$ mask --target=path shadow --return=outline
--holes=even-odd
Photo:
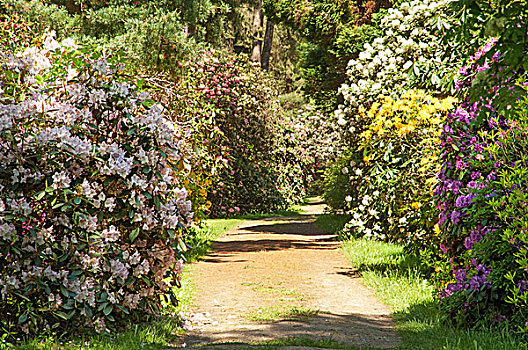
[[[299,222],[285,223],[279,223],[271,225],[260,225],[252,226],[241,228],[241,230],[246,231],[257,233],[264,233],[287,234],[292,234],[306,236],[319,235],[323,234],[322,232],[316,224],[312,222],[307,222],[297,221]]]
[[[212,334],[196,334],[186,337],[187,346],[193,347],[208,344],[212,344],[220,342],[239,341],[243,339],[247,342],[256,342],[290,338],[306,338],[316,341],[334,342],[338,344],[365,347],[385,348],[398,346],[400,341],[392,329],[392,322],[389,316],[370,316],[352,314],[342,315],[331,313],[320,313],[310,317],[303,317],[279,319],[275,321],[260,322],[258,326],[251,324],[242,324],[238,327],[225,331]]]
[[[243,240],[220,242],[213,243],[211,253],[202,259],[202,261],[211,261],[216,258],[233,256],[239,253],[259,252],[268,251],[281,251],[293,249],[326,250],[334,250],[339,245],[334,241],[329,241],[323,238],[324,239],[311,241],[299,240],[289,240],[269,239]]]
[[[335,249],[339,245],[335,235],[322,233],[315,223],[306,219],[301,219],[297,218],[286,218],[283,223],[272,224],[268,225],[264,224],[259,224],[252,226],[241,227],[224,237],[226,238],[212,243],[212,252],[201,260],[203,261],[212,262],[223,262],[222,258],[230,257],[240,253],[271,251],[280,251],[294,249],[327,250]],[[233,238],[236,236],[248,236],[242,237]],[[262,238],[258,237],[262,234]]]

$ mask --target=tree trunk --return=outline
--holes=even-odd
[[[266,22],[266,29],[263,43],[261,59],[261,68],[266,71],[270,70],[269,69],[269,65],[271,53],[273,39],[274,27],[274,23],[272,22],[268,19]]]
[[[251,61],[260,63],[261,59],[261,49],[262,41],[263,21],[262,0],[258,0],[257,6],[255,7],[254,12],[252,29],[253,37]]]
[[[69,14],[81,14],[81,6],[78,4],[77,4],[75,0],[66,0],[65,2],[65,6]]]

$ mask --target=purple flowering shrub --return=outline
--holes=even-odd
[[[446,119],[441,137],[442,153],[442,163],[435,192],[439,217],[440,234],[435,237],[438,255],[435,263],[438,292],[444,313],[457,324],[480,325],[501,324],[507,320],[514,330],[526,334],[528,329],[527,297],[526,282],[528,278],[527,249],[526,183],[527,177],[526,162],[528,124],[525,119],[528,112],[524,97],[517,104],[509,107],[517,110],[507,119],[499,108],[501,95],[521,95],[527,92],[512,79],[504,79],[501,84],[480,95],[476,100],[468,98],[459,108]],[[471,56],[468,66],[461,69],[460,73],[462,78],[456,86],[463,91],[469,91],[489,74],[490,65],[500,65],[500,55],[494,47],[497,40],[493,39]]]
[[[165,111],[122,74],[123,64],[114,58],[104,59],[101,54],[76,49],[71,39],[59,44],[49,36],[41,47],[32,47],[19,54],[2,53],[0,71],[0,264],[0,333],[7,334],[8,339],[51,332],[73,334],[89,329],[104,332],[122,327],[126,322],[159,310],[162,294],[173,297],[172,287],[178,285],[183,267],[177,250],[182,230],[192,219],[191,205],[183,184],[186,174],[172,165],[187,155],[182,131],[165,117]]]

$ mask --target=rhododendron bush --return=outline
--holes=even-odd
[[[446,119],[442,135],[442,167],[438,175],[438,184],[435,191],[439,213],[439,226],[442,233],[436,238],[438,294],[446,315],[460,324],[479,325],[502,324],[507,321],[511,329],[526,335],[528,331],[528,311],[527,267],[528,249],[526,198],[526,155],[527,149],[526,138],[528,130],[526,92],[523,70],[519,70],[515,75],[503,76],[499,84],[485,91],[475,81],[484,79],[504,63],[501,57],[501,39],[494,38],[469,58],[467,65],[461,68],[458,87],[469,96],[474,96],[472,89],[481,89],[477,97],[469,98],[453,113]],[[515,102],[504,107],[504,99]]]
[[[279,120],[276,132],[279,140],[279,148],[285,159],[280,163],[289,164],[293,167],[300,167],[301,177],[297,178],[299,185],[312,194],[320,194],[322,191],[324,170],[337,155],[341,151],[339,146],[340,128],[335,114],[326,115],[311,104],[304,101],[298,106],[293,103],[284,100],[291,98],[287,94],[281,104],[285,111]],[[285,171],[284,174],[291,174],[291,171]],[[300,173],[296,170],[295,174]]]
[[[336,205],[335,209],[344,208],[352,215],[351,221],[345,226],[343,234],[347,236],[396,240],[420,246],[420,238],[435,225],[430,218],[433,208],[432,187],[438,163],[438,137],[441,131],[440,124],[448,111],[452,109],[456,100],[452,98],[437,99],[423,91],[410,90],[397,99],[386,98],[373,104],[370,110],[362,116],[368,126],[361,136],[361,143],[339,162],[338,172],[328,179],[328,195],[330,203]],[[342,188],[338,194],[338,187]]]
[[[36,334],[45,331],[68,333],[90,329],[100,332],[119,328],[124,322],[142,314],[159,311],[161,293],[171,293],[172,286],[179,284],[182,262],[178,258],[178,246],[182,230],[192,219],[191,204],[182,183],[187,175],[172,165],[187,158],[182,129],[178,128],[165,117],[165,111],[122,73],[123,64],[115,58],[104,59],[101,54],[79,50],[68,40],[58,43],[49,36],[41,47],[32,47],[17,55],[2,53],[0,75],[0,293],[0,331],[15,337],[21,334]]]
[[[246,212],[265,212],[286,208],[301,200],[304,190],[301,158],[290,157],[288,149],[284,148],[284,124],[279,120],[282,113],[278,100],[278,93],[269,77],[257,67],[251,64],[244,56],[222,57],[217,52],[202,52],[199,59],[186,63],[184,68],[187,72],[179,83],[182,95],[192,94],[200,100],[200,108],[180,105],[177,109],[186,116],[195,129],[195,143],[199,159],[206,173],[210,174],[210,182],[207,188],[211,216],[223,216]]]
[[[362,105],[367,108],[381,96],[396,97],[410,88],[420,88],[427,89],[432,93],[438,91],[449,91],[452,80],[451,72],[455,62],[460,59],[453,55],[446,55],[446,52],[455,51],[450,43],[444,43],[441,38],[445,32],[452,24],[445,1],[435,1],[431,0],[421,1],[404,2],[394,8],[388,10],[388,14],[381,20],[380,29],[385,34],[375,39],[372,43],[365,44],[365,50],[359,54],[358,58],[350,61],[348,71],[349,81],[342,85],[340,89],[345,101],[343,108],[345,113],[354,115]]]

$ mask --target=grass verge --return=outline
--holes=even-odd
[[[360,239],[345,242],[343,246],[346,255],[354,266],[361,272],[366,285],[374,289],[378,297],[388,305],[392,307],[395,324],[402,341],[400,349],[485,350],[517,350],[527,349],[506,331],[491,330],[472,330],[458,329],[443,323],[440,319],[438,309],[438,302],[432,297],[433,287],[419,272],[417,259],[404,254],[402,246],[387,243]]]

